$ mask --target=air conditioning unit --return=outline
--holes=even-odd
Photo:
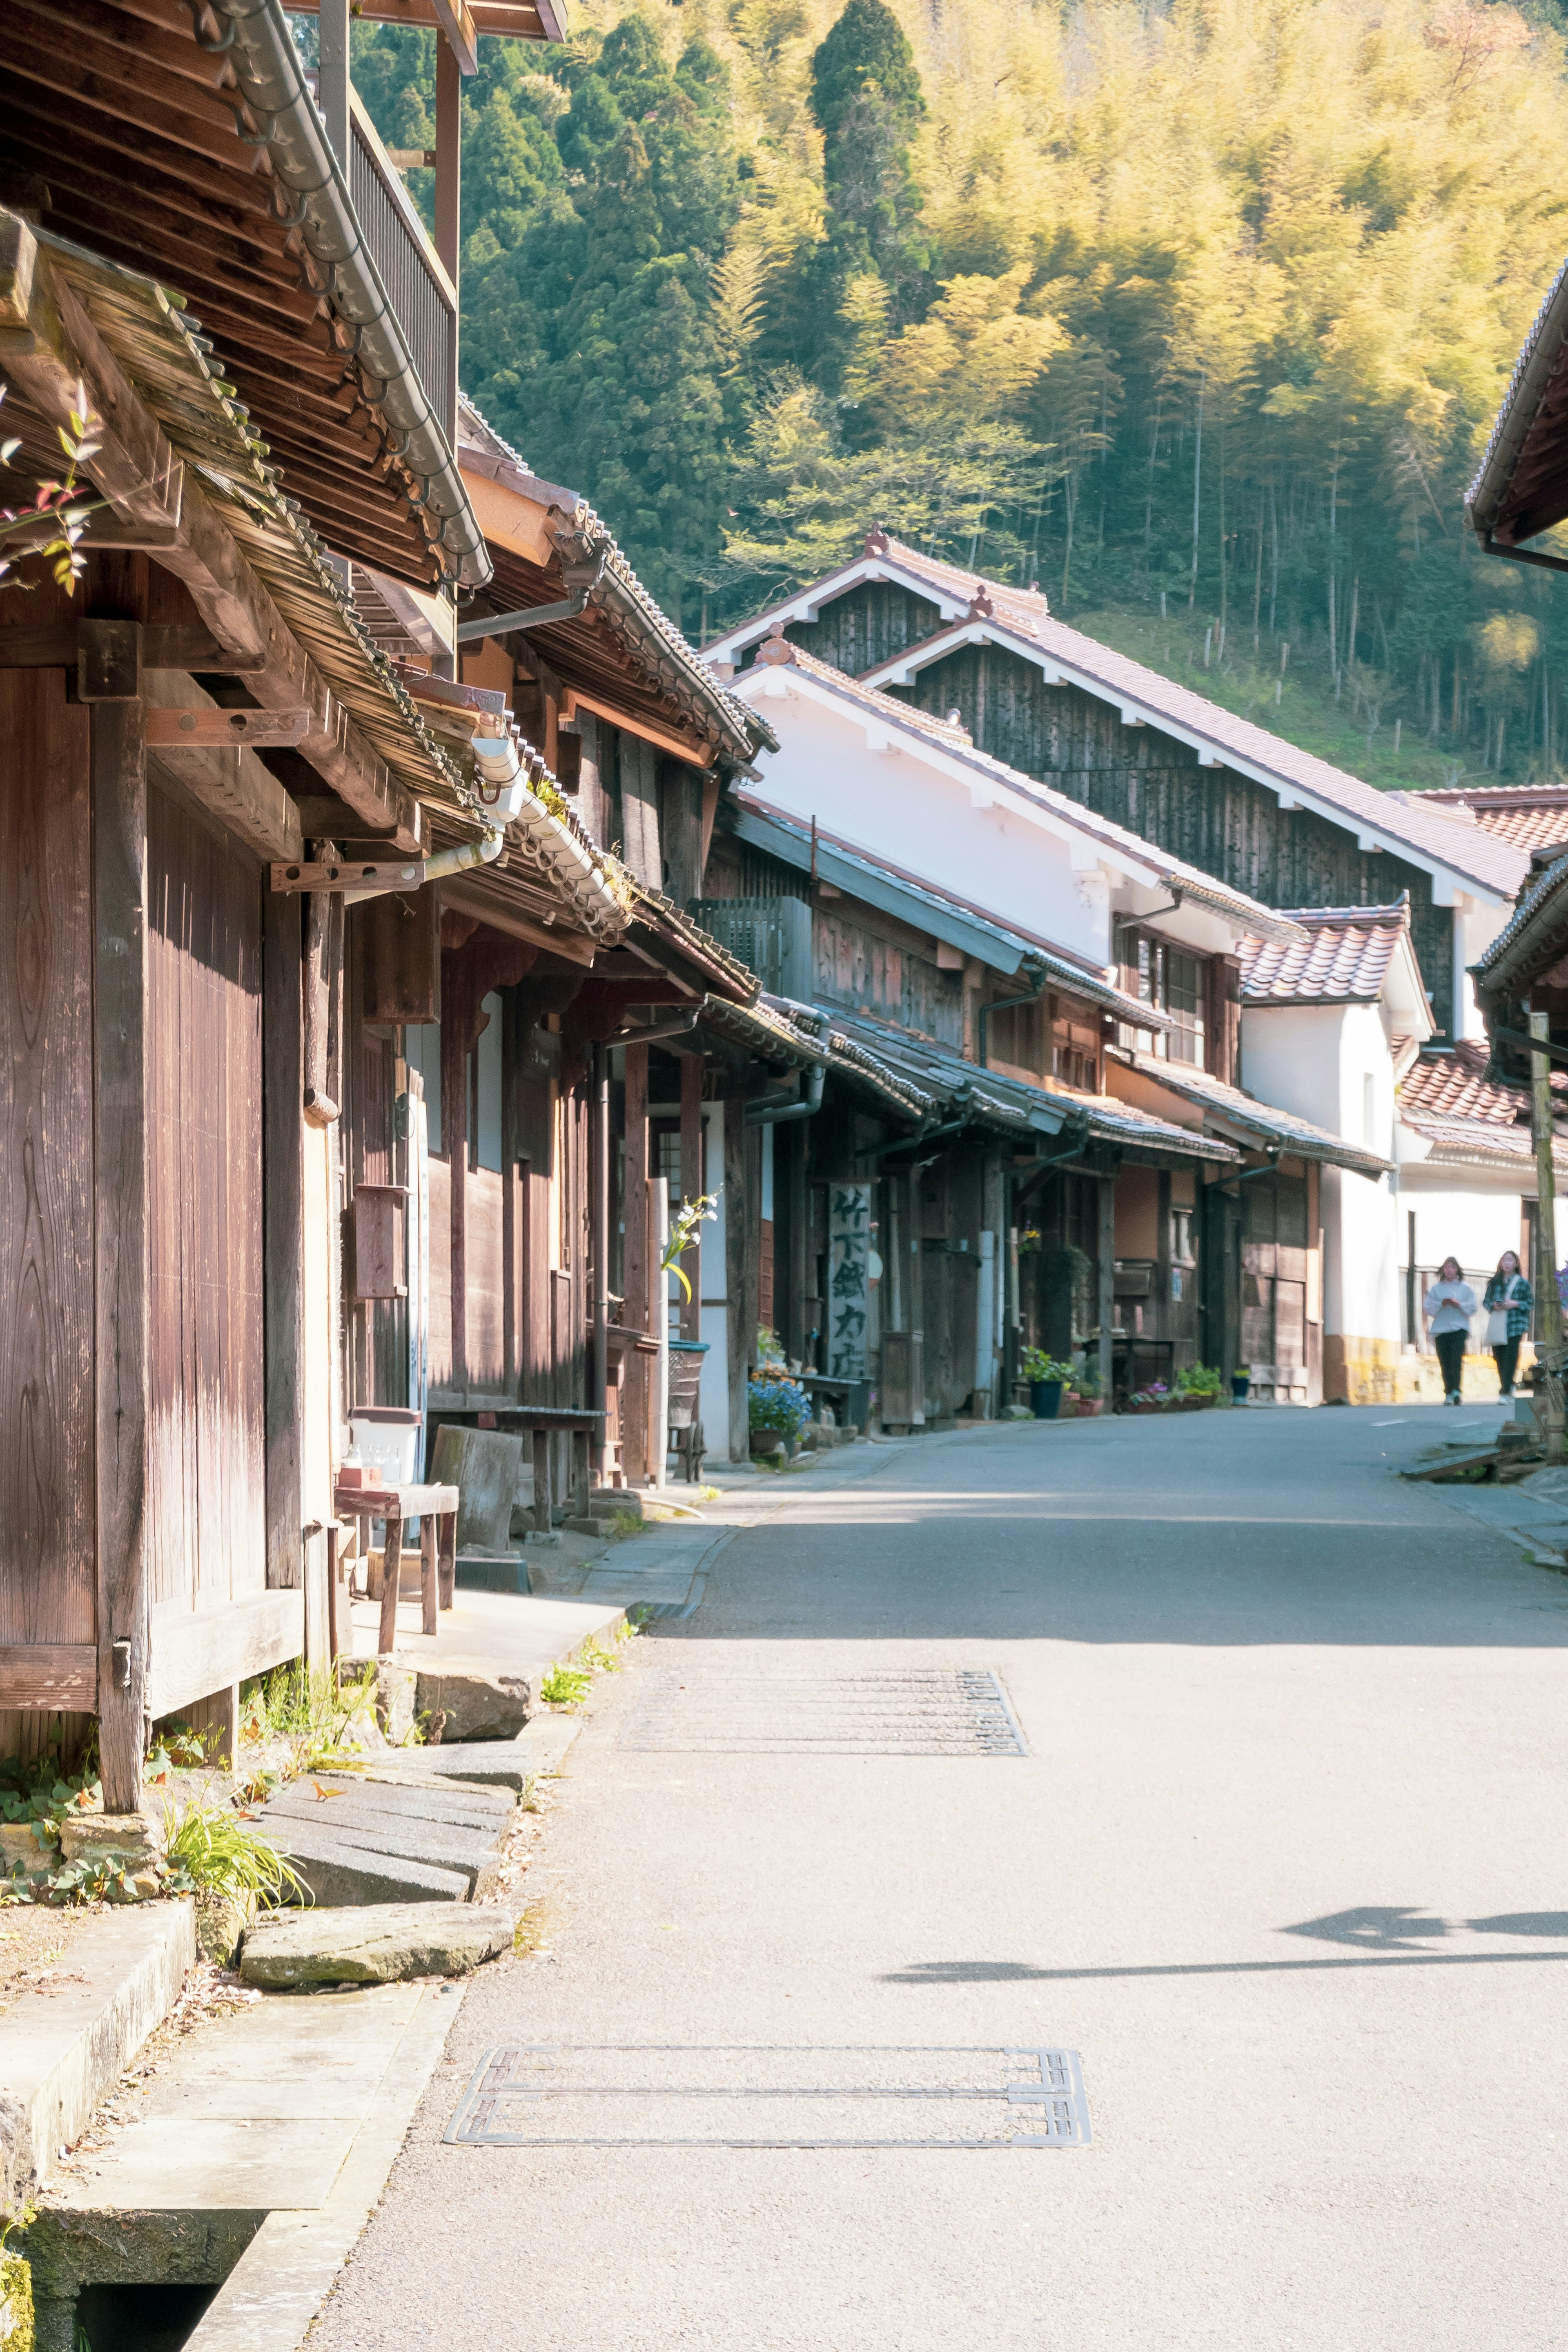
[[[734,955],[756,972],[766,992],[810,1003],[814,993],[811,907],[804,900],[793,898],[702,898],[689,903],[695,919]]]

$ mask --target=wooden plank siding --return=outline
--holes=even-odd
[[[52,1651],[95,1642],[92,1044],[93,928],[89,709],[68,701],[64,670],[0,670],[0,1645],[40,1645],[28,1707],[61,1703],[49,1696]],[[42,1727],[12,1712],[0,1686],[0,1753],[31,1747]],[[78,1708],[95,1705],[96,1674],[71,1687]]]
[[[1001,646],[964,646],[922,670],[909,687],[888,689],[895,698],[943,717],[956,706],[979,750],[1048,784],[1228,885],[1277,908],[1386,904],[1410,892],[1413,941],[1441,1039],[1450,1034],[1454,992],[1453,911],[1433,904],[1430,877],[1396,856],[1359,850],[1353,821],[1342,824],[1307,810],[1281,811],[1273,792],[1227,768],[1198,768],[1197,752],[1152,726],[1125,727],[1116,709],[1076,686],[1048,686],[1036,665]],[[889,584],[870,582],[828,604],[817,624],[789,624],[788,638],[853,676],[928,638],[942,626],[937,605]]]
[[[147,1084],[149,1297],[149,1603],[235,1599],[266,1587],[260,873],[254,861],[154,787],[148,792],[148,1006]]]

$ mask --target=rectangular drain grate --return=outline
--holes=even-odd
[[[904,2048],[717,2045],[504,2045],[485,2052],[444,2138],[449,2145],[507,2147],[723,2147],[734,2148],[913,2148],[966,2150],[1084,2147],[1092,2137],[1079,2057],[1075,2052],[1029,2045],[942,2046]]]
[[[989,1669],[942,1667],[883,1673],[753,1674],[661,1668],[649,1675],[620,1740],[623,1749],[693,1752],[842,1755],[1023,1757],[1029,1752],[1000,1679]]]

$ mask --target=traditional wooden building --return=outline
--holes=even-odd
[[[975,577],[873,530],[861,558],[747,621],[708,648],[721,677],[749,665],[772,630],[869,686],[940,718],[955,711],[979,750],[1078,801],[1191,866],[1271,908],[1380,906],[1408,893],[1412,937],[1439,1039],[1480,1034],[1467,971],[1501,926],[1527,861],[1507,836],[1461,820],[1428,794],[1379,791],[1052,617],[1043,594]]]
[[[788,997],[808,996],[851,1035],[937,1098],[936,1119],[906,1141],[817,1121],[800,1134],[820,1183],[894,1182],[901,1169],[921,1169],[918,1194],[872,1206],[878,1225],[918,1241],[918,1280],[909,1279],[898,1242],[895,1330],[924,1333],[925,1417],[998,1407],[1024,1339],[1091,1360],[1123,1391],[1200,1360],[1255,1370],[1264,1394],[1316,1401],[1322,1362],[1318,1171],[1324,1163],[1385,1171],[1388,1161],[1325,1127],[1244,1096],[1239,1086],[1240,942],[1265,932],[1283,952],[1304,937],[1301,927],[983,751],[967,730],[832,668],[775,631],[734,686],[768,719],[780,745],[758,786],[738,781],[721,803],[700,915]],[[1260,1244],[1240,1236],[1246,1193],[1258,1197],[1250,1225],[1295,1182],[1301,1184],[1312,1317],[1295,1330],[1269,1264],[1267,1355],[1242,1272],[1261,1279]],[[795,1341],[813,1327],[814,1295],[809,1296]]]

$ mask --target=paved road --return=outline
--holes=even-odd
[[[1568,2345],[1563,2245],[1568,2139],[1568,1584],[1389,1468],[1446,1429],[1440,1411],[1270,1412],[977,1432],[841,1457],[719,1556],[695,1618],[634,1646],[628,1673],[601,1689],[548,1843],[556,1914],[548,1957],[507,1963],[476,1982],[382,2208],[311,2340],[323,2352],[434,2344],[547,2352],[954,2352],[978,2345],[1146,2352],[1413,2352]],[[1082,2052],[1094,2142],[1084,2150],[452,2147],[439,2139],[479,2053],[497,2044],[1068,2045]],[[999,1671],[1029,1738],[1029,1758],[661,1751],[621,1743],[659,1677],[704,1704],[740,1669],[814,1675],[956,1664]],[[796,2062],[741,2053],[733,2079],[757,2084]]]

